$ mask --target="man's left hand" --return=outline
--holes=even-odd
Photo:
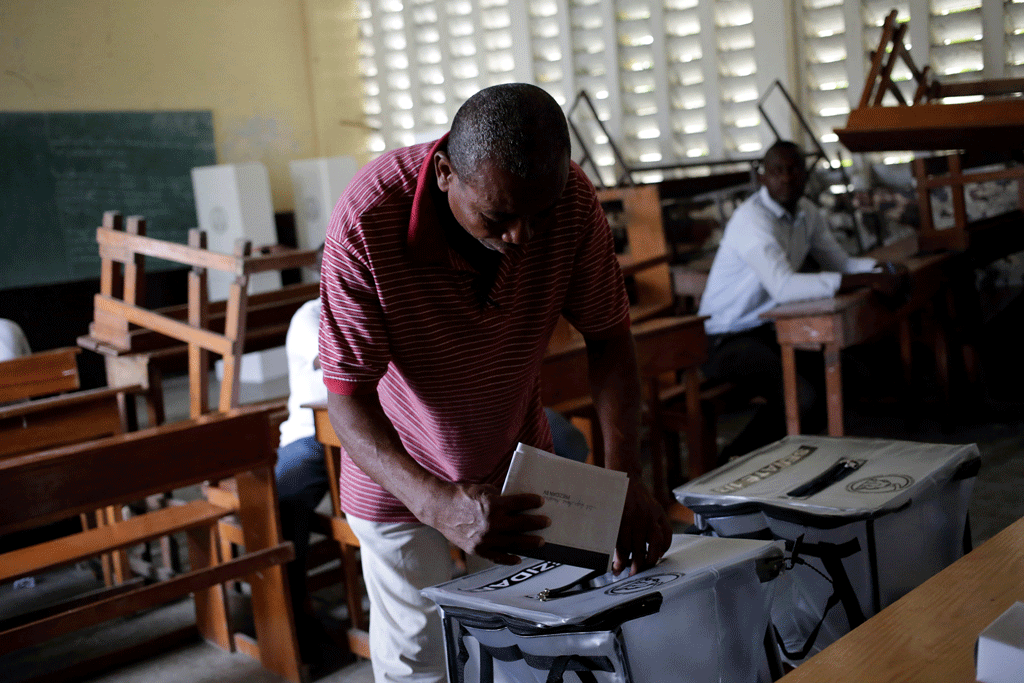
[[[664,509],[642,483],[631,478],[629,485],[619,531],[612,573],[619,574],[628,566],[632,575],[654,565],[668,549],[672,539],[672,529]]]

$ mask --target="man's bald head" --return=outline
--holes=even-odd
[[[465,102],[455,115],[449,136],[447,153],[456,174],[470,182],[485,161],[520,178],[531,180],[555,174],[565,164],[570,152],[570,139],[565,117],[556,101],[544,89],[523,82],[492,86],[480,91]]]

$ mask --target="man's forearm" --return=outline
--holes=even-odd
[[[407,453],[394,427],[384,412],[376,394],[345,396],[328,393],[329,416],[336,433],[347,454],[367,476],[397,498],[421,521],[430,524],[429,513],[431,501],[435,500],[445,484],[426,470]]]
[[[589,381],[605,447],[605,467],[623,471],[635,478],[639,478],[642,469],[639,450],[639,436],[641,401],[641,390],[636,361],[634,340],[630,331],[609,339],[587,342]]]

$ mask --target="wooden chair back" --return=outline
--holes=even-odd
[[[606,206],[613,203],[620,204],[627,237],[626,252],[619,255],[619,262],[624,276],[632,280],[635,300],[631,307],[631,320],[638,322],[670,313],[674,303],[669,264],[671,254],[666,241],[659,190],[658,185],[637,185],[630,187],[611,188],[598,191],[598,199]]]
[[[716,455],[714,416],[709,414],[701,384],[700,366],[707,359],[707,340],[702,317],[692,315],[649,319],[633,326],[638,370],[645,393],[644,419],[650,428],[652,452],[652,479],[658,499],[669,505],[667,467],[672,468],[673,456],[666,451],[664,434],[668,428],[686,430],[689,451],[689,476],[694,477],[713,468]],[[571,418],[586,420],[590,423],[589,438],[595,464],[603,464],[602,439],[591,397],[587,373],[586,344],[581,341],[548,354],[542,364],[540,381],[541,403]],[[667,404],[681,398],[685,401],[685,409],[678,411]]]
[[[675,300],[669,263],[672,255],[666,240],[658,185],[638,185],[598,190],[597,196],[611,219],[625,226],[627,251],[617,256],[631,299],[630,316],[633,323],[669,314],[674,310]],[[555,351],[581,341],[581,337],[564,318],[559,320],[549,343],[549,349]]]
[[[943,249],[965,251],[972,246],[972,233],[981,233],[984,227],[1001,227],[1000,222],[1008,224],[997,241],[1006,248],[993,250],[1000,257],[1021,249],[1019,234],[1020,212],[1024,210],[1024,167],[989,155],[953,152],[941,157],[916,157],[913,162],[920,219],[918,232],[920,249],[929,251]],[[968,218],[965,190],[968,184],[988,182],[1015,179],[1017,187],[1016,213],[1001,222],[997,216],[989,217],[988,225],[972,226]],[[953,226],[937,227],[934,222],[932,207],[932,191],[947,186],[951,195]],[[992,169],[993,161],[1004,167]],[[970,168],[980,166],[976,171]]]
[[[128,432],[132,426],[127,419],[124,405],[132,393],[141,392],[141,387],[133,386],[79,391],[0,407],[0,458]]]
[[[0,362],[0,404],[77,390],[81,386],[76,358],[81,349],[73,347],[66,347],[36,353],[5,361]]]

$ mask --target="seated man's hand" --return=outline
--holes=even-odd
[[[613,564],[613,573],[618,574],[628,566],[632,575],[655,564],[667,550],[672,541],[672,529],[664,509],[642,483],[631,479],[629,485],[617,542],[615,557]]]
[[[540,507],[545,503],[543,497],[533,494],[516,494],[503,496],[494,486],[486,485],[452,484],[448,490],[451,494],[445,499],[437,498],[430,518],[422,521],[437,529],[452,543],[468,553],[477,555],[498,564],[516,565],[524,551],[540,547],[544,543],[541,537],[531,533],[546,528],[551,522],[546,516],[525,513]]]

